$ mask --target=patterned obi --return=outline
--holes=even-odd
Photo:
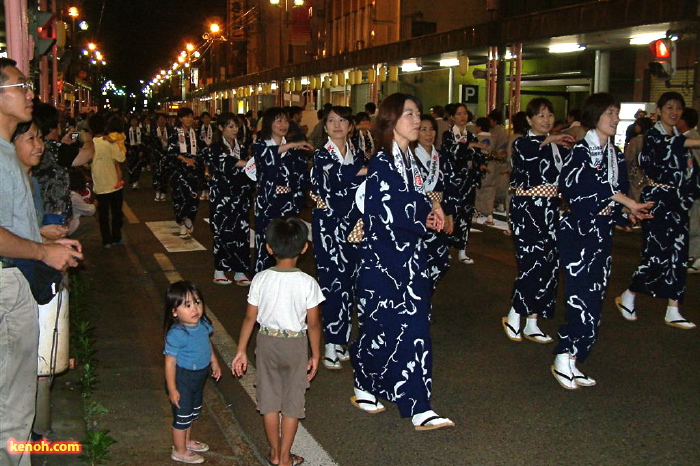
[[[646,184],[653,187],[658,187],[664,189],[673,189],[673,187],[669,185],[660,183],[658,183],[649,179],[646,179]]]
[[[284,186],[276,185],[275,193],[278,195],[283,194],[288,194],[292,192],[290,187],[286,186]]]
[[[364,222],[362,218],[360,218],[355,225],[349,234],[347,239],[348,243],[359,244],[364,237]]]
[[[433,202],[442,203],[443,199],[443,193],[441,192],[429,191],[431,192],[426,192],[426,196]]]
[[[310,193],[310,198],[316,203],[316,207],[315,208],[323,210],[327,210],[329,208],[328,207],[323,200],[319,195],[314,193]]]
[[[557,185],[540,185],[527,189],[525,189],[520,187],[516,187],[515,194],[517,196],[549,197],[558,197],[558,189]]]
[[[613,204],[610,204],[607,206],[598,213],[599,216],[608,216],[612,215],[613,209]]]

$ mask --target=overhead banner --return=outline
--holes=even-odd
[[[246,0],[230,0],[228,6],[228,19],[227,24],[232,28],[228,32],[228,39],[235,42],[246,42],[246,36],[245,27],[246,21],[247,7]]]

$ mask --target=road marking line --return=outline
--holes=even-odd
[[[179,237],[179,225],[174,221],[158,221],[156,222],[145,222],[146,226],[150,229],[153,234],[161,243],[167,251],[172,253],[179,252],[185,252],[203,250],[207,249],[192,237],[185,239]]]
[[[129,223],[140,223],[139,219],[138,218],[130,208],[126,202],[123,202],[122,210],[125,217]]]
[[[337,466],[337,464],[300,422],[293,447],[296,454],[304,457],[307,463],[320,466]],[[211,339],[213,345],[223,358],[225,363],[222,372],[226,372],[225,368],[230,368],[230,364],[237,351],[237,343],[225,329],[212,310],[206,305],[207,317],[211,320],[214,333]],[[154,257],[170,283],[182,280],[181,276],[172,263],[167,255],[162,253],[155,253]],[[243,378],[236,378],[248,395],[253,403],[255,403],[255,392],[254,381],[255,367],[249,361],[247,373]]]

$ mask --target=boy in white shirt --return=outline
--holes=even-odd
[[[298,257],[307,250],[308,227],[299,218],[275,218],[266,229],[267,250],[276,260],[276,265],[255,275],[250,286],[247,309],[240,333],[238,351],[231,364],[233,374],[240,377],[245,373],[248,361],[246,349],[256,322],[261,325],[256,340],[256,388],[257,408],[263,416],[264,427],[270,448],[268,462],[273,465],[285,466],[302,464],[305,459],[290,452],[298,426],[299,419],[305,417],[305,392],[317,372],[320,358],[321,336],[320,315],[318,305],[325,299],[316,280],[296,267]],[[308,359],[308,347],[310,343],[312,356]]]

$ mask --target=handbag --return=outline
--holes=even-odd
[[[14,264],[20,271],[28,282],[33,296],[38,305],[48,304],[61,289],[63,280],[63,273],[59,270],[53,268],[41,261],[26,259],[13,259]]]

